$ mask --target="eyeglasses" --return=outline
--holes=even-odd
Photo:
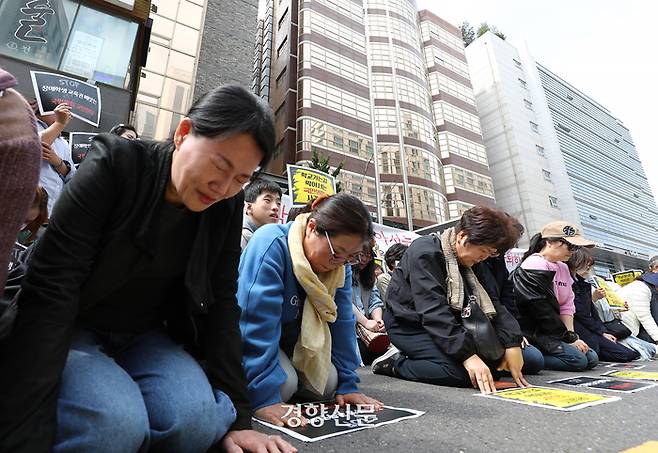
[[[565,240],[561,240],[562,243],[566,244],[568,249],[570,252],[574,252],[580,249],[582,247],[572,244]]]
[[[325,234],[330,250],[331,254],[334,260],[339,261],[344,261],[345,264],[352,265],[356,264],[361,262],[361,253],[359,252],[355,254],[345,257],[341,257],[336,254],[328,234],[325,230]]]

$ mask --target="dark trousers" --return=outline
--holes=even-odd
[[[617,362],[628,362],[640,358],[640,354],[636,351],[626,347],[618,343],[613,342],[602,336],[592,332],[577,324],[576,325],[576,331],[583,341],[587,343],[590,348],[595,350],[602,361]]]
[[[395,373],[399,378],[439,385],[461,387],[472,387],[469,376],[461,362],[455,360],[445,354],[436,344],[423,328],[410,323],[400,323],[387,312],[384,317],[387,330],[392,343],[400,350],[403,356],[394,366]]]

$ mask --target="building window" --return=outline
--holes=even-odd
[[[289,8],[286,8],[286,9],[282,15],[278,22],[277,29],[279,31],[282,25],[285,21],[287,17],[288,11]]]
[[[47,7],[37,9],[38,15],[30,14],[30,7],[17,7],[16,3],[28,4],[33,2],[2,2],[0,9],[0,53],[21,60],[30,62],[117,87],[124,88],[138,26],[138,24],[86,6],[72,0],[61,0],[57,2],[43,2]]]
[[[559,209],[558,200],[558,198],[554,196],[548,196],[550,206],[553,208]]]
[[[532,122],[529,122],[531,128],[533,132],[539,133],[538,124],[535,123],[531,121]]]
[[[527,82],[524,80],[520,78],[518,78],[519,84],[520,84],[522,88],[527,89]]]
[[[277,49],[277,57],[280,57],[283,51],[286,47],[288,42],[288,38],[289,37],[285,36],[282,42]]]
[[[333,142],[334,146],[342,148],[343,146],[343,137],[339,135],[334,135],[333,140]]]
[[[564,126],[563,125],[558,123],[557,127],[558,126],[561,129],[568,133],[571,131],[568,127]]]
[[[533,103],[530,101],[526,99],[524,99],[524,104],[527,109],[533,111]]]
[[[543,157],[545,157],[545,151],[544,147],[540,146],[541,145],[536,145],[536,150],[537,154]]]
[[[574,99],[571,95],[567,95],[567,99],[571,101]]]
[[[522,66],[521,62],[519,60],[515,59],[513,59],[513,61],[516,67],[520,69]]]
[[[283,68],[279,74],[276,79],[276,87],[278,87],[285,81],[285,77],[287,72],[287,66]]]
[[[545,181],[552,182],[551,176],[551,172],[544,169],[542,169],[542,171],[543,177]]]

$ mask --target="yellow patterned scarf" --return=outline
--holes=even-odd
[[[293,356],[293,364],[296,369],[301,372],[303,381],[319,394],[324,392],[331,366],[331,334],[328,323],[332,323],[336,320],[337,312],[337,307],[334,299],[337,288],[344,286],[345,274],[344,265],[331,272],[317,274],[313,271],[309,262],[304,253],[303,242],[310,213],[298,215],[289,231],[288,243],[293,266],[293,271],[297,280],[306,292],[306,298],[304,302],[300,335],[295,346]]]

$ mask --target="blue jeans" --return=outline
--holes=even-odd
[[[553,354],[544,354],[545,369],[560,371],[582,371],[592,369],[597,365],[599,360],[596,352],[591,348],[585,355],[576,347],[566,343],[561,342],[564,351]]]
[[[528,344],[522,350],[524,365],[522,369],[522,374],[537,374],[544,369],[545,364],[543,354],[537,348],[533,346]]]
[[[161,330],[154,330],[141,334],[121,334],[78,329],[75,334],[63,372],[57,411],[58,424],[54,452],[134,452],[141,451],[204,452],[213,444],[221,439],[235,420],[236,412],[229,398],[222,392],[211,387],[203,370],[195,360]]]

